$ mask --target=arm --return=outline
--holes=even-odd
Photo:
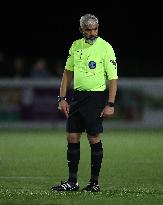
[[[108,45],[106,50],[105,61],[104,59],[105,71],[106,72],[109,82],[109,95],[108,102],[112,103],[112,106],[111,104],[107,104],[103,110],[101,114],[101,117],[109,117],[113,115],[114,113],[114,103],[116,95],[117,89],[117,81],[118,77],[117,72],[117,68],[116,57],[113,49],[111,45]]]
[[[110,80],[109,83],[109,97],[108,102],[114,103],[115,101],[116,94],[117,90],[117,80]],[[101,117],[109,117],[113,115],[114,113],[114,106],[110,107],[112,106],[106,105],[101,114]]]
[[[63,74],[63,75],[60,88],[60,95],[61,97],[65,97],[66,96],[68,87],[72,84],[71,83],[73,76],[73,72],[71,71],[65,70]],[[66,116],[67,118],[68,116],[69,110],[69,106],[67,102],[65,100],[61,100],[63,101],[59,102],[59,108]]]
[[[67,92],[67,88],[71,85],[72,77],[73,79],[73,72],[68,70],[65,70],[63,74],[63,75],[60,88],[60,96],[65,97]]]
[[[108,102],[113,102],[114,103],[116,95],[117,89],[117,80],[110,80],[109,83],[109,97]]]

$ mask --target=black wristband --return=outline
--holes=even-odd
[[[60,101],[65,100],[66,102],[67,98],[66,97],[58,96],[57,99],[58,102],[62,102]]]
[[[114,107],[114,103],[112,102],[107,102],[106,106],[107,105],[110,107]]]

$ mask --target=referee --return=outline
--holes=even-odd
[[[66,130],[68,134],[67,139],[67,156],[69,172],[68,180],[52,187],[52,191],[76,191],[80,188],[77,179],[78,166],[80,158],[80,138],[82,133],[86,131],[91,150],[91,170],[89,183],[81,191],[90,192],[99,192],[100,189],[98,180],[103,157],[103,151],[102,142],[99,134],[103,132],[102,122],[104,117],[111,117],[114,113],[114,104],[117,88],[117,67],[115,54],[111,45],[107,42],[98,36],[99,21],[93,14],[86,14],[80,18],[80,31],[84,38],[74,41],[70,49],[62,79],[60,89],[60,96],[58,96],[59,108],[65,115],[67,118]],[[73,97],[70,104],[70,106],[66,100],[66,93],[73,79]],[[106,84],[107,80],[109,80],[109,91],[107,91]]]

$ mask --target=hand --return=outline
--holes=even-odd
[[[69,109],[69,105],[65,100],[61,100],[63,101],[59,102],[59,105],[58,109],[62,111],[66,116],[68,119]]]
[[[114,113],[114,107],[111,107],[107,105],[106,107],[105,105],[105,107],[101,113],[100,117],[111,117]]]

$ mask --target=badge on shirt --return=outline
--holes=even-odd
[[[117,62],[116,64],[116,60],[110,60],[110,61],[115,67],[116,69]]]
[[[90,61],[88,64],[89,68],[91,69],[95,69],[96,67],[96,62],[94,61]]]

